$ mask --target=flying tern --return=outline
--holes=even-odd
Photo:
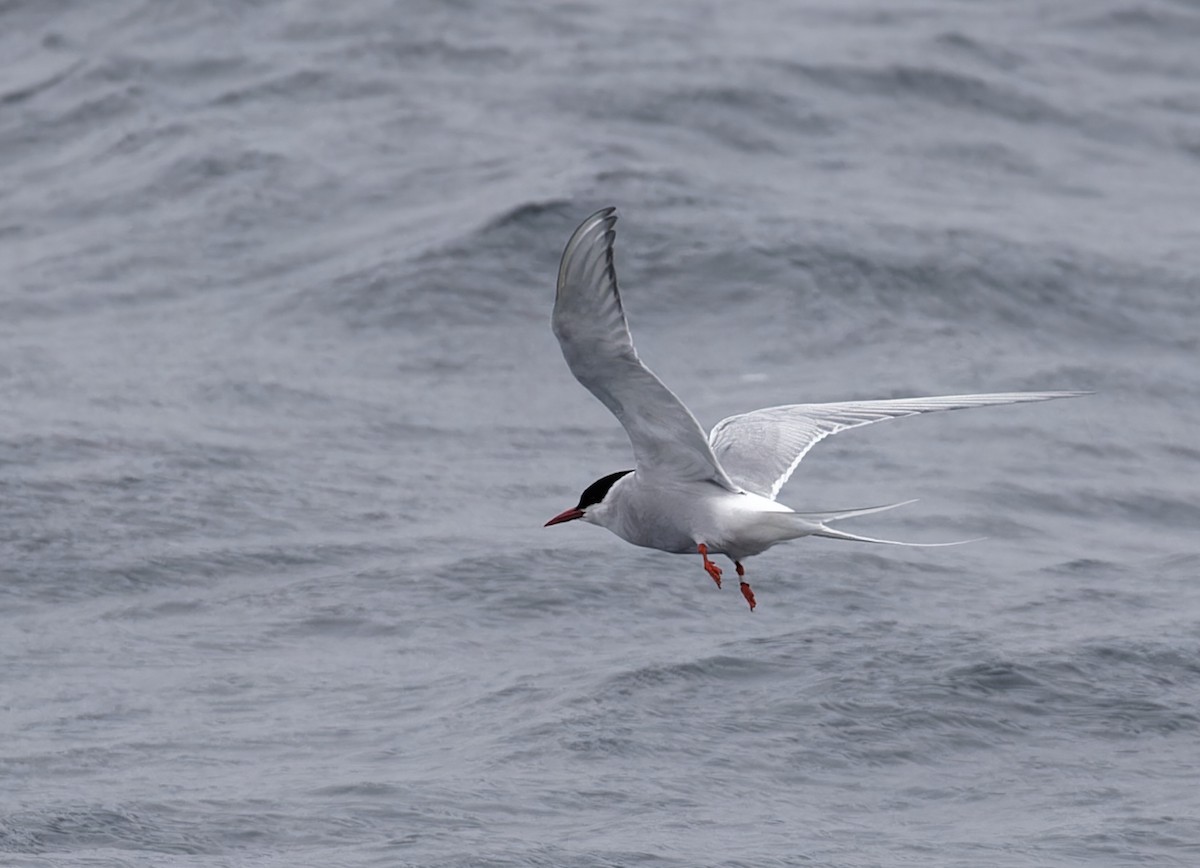
[[[829,526],[838,520],[883,511],[914,502],[828,512],[797,512],[777,501],[778,494],[807,452],[823,438],[841,431],[881,421],[935,411],[1048,400],[1089,394],[1076,391],[1014,392],[774,406],[724,418],[706,436],[691,411],[638,357],[625,317],[614,267],[615,207],[600,210],[583,221],[567,242],[559,268],[552,326],[572,375],[616,416],[631,441],[635,467],[602,476],[583,490],[577,504],[547,521],[546,526],[581,520],[604,527],[632,544],[673,553],[698,554],[708,575],[720,588],[722,571],[710,557],[721,554],[733,562],[743,595],[752,612],[757,600],[745,577],[744,561],[783,541],[809,536],[892,545],[941,546],[960,543],[910,543],[860,536]]]

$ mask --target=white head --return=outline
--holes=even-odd
[[[578,519],[602,526],[607,526],[606,518],[612,503],[609,495],[616,483],[633,470],[623,470],[605,476],[595,481],[583,491],[577,505],[557,515],[548,521],[545,526],[549,526]]]

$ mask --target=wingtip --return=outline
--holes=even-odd
[[[617,219],[617,210],[616,206],[607,206],[595,212],[584,221],[585,224],[597,221],[610,219],[614,221]]]

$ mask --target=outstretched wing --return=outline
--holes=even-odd
[[[1057,391],[983,394],[777,406],[723,419],[713,428],[709,438],[714,454],[731,479],[747,490],[774,499],[806,453],[820,440],[840,431],[890,419],[937,411],[1048,400],[1090,394],[1086,392]]]
[[[573,376],[614,414],[630,437],[638,474],[682,481],[712,481],[732,491],[738,490],[718,463],[700,425],[681,401],[641,361],[634,348],[621,303],[613,262],[615,208],[605,208],[586,219],[572,235],[565,248],[560,265],[552,326]]]

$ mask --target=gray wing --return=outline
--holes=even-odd
[[[733,480],[747,490],[774,499],[806,453],[819,441],[836,432],[881,421],[935,411],[1039,401],[1085,395],[1089,392],[1056,391],[983,394],[778,406],[729,417],[717,423],[710,434],[710,443],[719,462]]]
[[[688,481],[711,480],[732,491],[739,490],[720,467],[698,422],[680,400],[641,361],[634,348],[621,303],[613,262],[615,208],[605,208],[586,219],[573,234],[565,247],[559,270],[552,326],[573,376],[614,414],[629,435],[639,474]]]

